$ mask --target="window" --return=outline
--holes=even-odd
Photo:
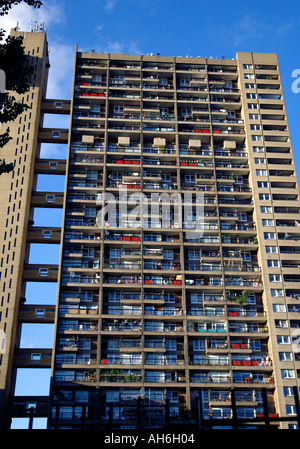
[[[51,203],[49,202],[54,202],[55,200],[55,195],[46,195],[46,202]]]
[[[55,108],[60,109],[62,108],[63,104],[62,102],[54,102],[54,104]]]
[[[271,296],[274,297],[283,297],[283,290],[281,289],[271,289]]]
[[[181,78],[180,81],[180,86],[182,87],[186,87],[190,85],[190,80],[186,78]]]
[[[296,410],[296,406],[294,405],[286,405],[286,415],[295,415],[297,414]]]
[[[235,176],[235,183],[238,184],[242,184],[244,183],[244,179],[243,176]]]
[[[270,194],[268,194],[262,193],[264,194],[259,194],[259,200],[270,200]]]
[[[251,64],[243,64],[243,69],[253,69],[253,65]]]
[[[171,351],[176,351],[177,349],[177,341],[174,339],[166,339],[165,344],[166,350]]]
[[[240,212],[238,218],[239,221],[247,221],[247,214],[244,212]]]
[[[252,141],[262,141],[263,139],[264,138],[260,135],[252,135]]]
[[[246,96],[247,99],[256,99],[257,97],[257,95],[253,93],[247,93]]]
[[[236,118],[236,111],[232,110],[228,110],[228,117],[232,118]]]
[[[259,169],[256,170],[256,175],[259,176],[267,176],[267,170]]]
[[[35,317],[38,318],[44,318],[45,316],[45,309],[36,309],[35,312]]]
[[[41,354],[39,353],[32,353],[31,356],[31,362],[35,363],[39,363],[41,360]]]
[[[248,103],[248,109],[258,109],[258,104],[254,103]]]
[[[244,79],[254,79],[254,74],[245,73],[244,75]]]
[[[264,164],[266,163],[266,159],[264,158],[254,158],[255,164]]]
[[[275,268],[279,267],[279,261],[277,260],[268,260],[267,262],[267,266],[271,268]]]
[[[264,147],[260,147],[254,146],[253,148],[253,152],[260,153],[264,153],[265,150]]]
[[[51,230],[43,230],[43,238],[51,238],[52,232]]]
[[[251,252],[243,251],[241,251],[241,256],[243,261],[251,261]]]
[[[123,112],[123,107],[124,109],[123,105],[115,105],[113,109],[113,112],[116,114],[122,114]]]
[[[47,277],[48,275],[48,269],[46,268],[40,268],[39,271],[39,275],[42,277]]]
[[[291,387],[283,387],[284,396],[286,397],[287,396],[294,396],[293,388]]]
[[[281,372],[281,376],[283,379],[290,378],[295,378],[295,374],[294,370],[286,369],[282,369]]]
[[[260,209],[261,213],[272,213],[272,207],[270,206],[261,206]]]
[[[159,78],[159,85],[162,86],[167,86],[168,84],[168,78]]]
[[[288,321],[286,320],[275,320],[275,327],[278,328],[287,328],[288,326]]]
[[[292,353],[290,352],[279,352],[279,360],[282,361],[292,361]]]
[[[85,217],[92,218],[96,217],[96,208],[94,208],[86,207],[85,210]]]
[[[256,85],[252,83],[245,83],[245,88],[247,89],[251,89],[255,88]]]
[[[285,304],[273,304],[273,310],[274,312],[278,312],[282,313],[286,312],[286,309]]]
[[[288,344],[290,343],[290,339],[289,336],[285,335],[277,335],[277,343],[280,344]]]
[[[262,222],[263,226],[274,226],[274,220],[272,219],[263,219]]]
[[[199,262],[200,258],[200,251],[196,250],[190,250],[189,253],[189,260],[198,260]]]
[[[249,119],[254,120],[259,120],[260,116],[259,114],[249,114]]]
[[[276,240],[276,234],[271,232],[265,232],[264,234],[264,238],[265,240],[269,239]]]
[[[192,110],[191,112],[191,108],[181,108],[181,115],[184,116],[191,116]]]
[[[269,188],[269,182],[265,181],[259,181],[257,182],[258,188]]]
[[[174,256],[174,251],[172,250],[164,250],[163,253],[163,258],[169,260],[173,260]]]
[[[92,82],[95,83],[102,83],[102,75],[100,74],[95,74],[93,75],[92,76]]]
[[[269,281],[272,282],[281,282],[281,275],[277,274],[270,274],[269,277]]]
[[[266,246],[266,253],[269,254],[274,253],[278,253],[278,249],[277,246]]]
[[[57,138],[61,137],[60,136],[60,131],[52,131],[52,137]]]
[[[191,293],[190,298],[191,305],[192,304],[197,304],[202,303],[202,294],[200,293]]]
[[[101,105],[98,105],[94,104],[90,106],[90,112],[95,113],[100,113],[101,111]]]

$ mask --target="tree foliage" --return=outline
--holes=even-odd
[[[29,106],[17,100],[12,93],[23,94],[28,91],[29,87],[30,76],[33,72],[33,67],[28,65],[27,57],[24,52],[23,41],[23,36],[9,36],[4,41],[4,31],[0,28],[0,69],[5,72],[6,82],[6,92],[0,94],[0,123],[8,123],[14,121]],[[7,1],[0,1],[0,16],[6,15],[13,6],[23,2],[31,6],[38,8],[42,5],[42,1],[26,0],[9,0]],[[5,131],[0,136],[0,148],[7,144],[11,138],[9,134],[10,130],[8,126]],[[13,170],[13,163],[6,164],[4,160],[0,159],[0,174],[4,173],[8,173]]]

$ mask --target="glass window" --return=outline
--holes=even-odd
[[[293,388],[291,387],[283,387],[284,396],[294,396]]]
[[[281,282],[281,275],[279,274],[270,274],[269,277],[269,281],[272,282]]]
[[[290,339],[288,335],[277,335],[277,343],[280,344],[288,344],[290,343]]]
[[[259,176],[267,176],[267,170],[261,169],[257,169],[256,171],[256,175]]]
[[[267,262],[267,266],[271,268],[274,268],[279,267],[279,261],[277,260],[268,260]]]
[[[270,200],[270,194],[262,193],[263,194],[259,194],[259,200],[265,200],[263,201]]]
[[[278,248],[275,246],[266,246],[265,249],[266,249],[266,253],[276,253],[278,252]]]
[[[281,371],[281,375],[283,379],[288,378],[295,378],[295,374],[294,370],[286,369],[282,369]]]
[[[260,209],[261,213],[272,213],[272,207],[270,206],[261,206]]]
[[[279,297],[283,296],[283,290],[281,289],[271,289],[271,296],[274,297]]]
[[[264,238],[265,240],[269,239],[276,240],[276,234],[271,232],[265,232],[264,234]]]
[[[285,304],[273,304],[273,311],[276,312],[284,312],[286,311],[285,306]]]
[[[282,361],[292,361],[292,353],[290,352],[279,352],[279,360]]]
[[[265,181],[259,181],[257,182],[258,188],[269,188],[269,182]]]

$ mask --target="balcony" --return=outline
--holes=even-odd
[[[190,382],[193,383],[202,383],[206,384],[209,383],[220,384],[229,383],[231,382],[231,378],[228,372],[219,372],[204,371],[198,373],[194,372],[190,374]]]
[[[111,261],[104,261],[104,269],[117,270],[141,270],[141,262],[125,261],[118,261],[115,260]]]
[[[155,286],[160,285],[166,286],[168,285],[181,286],[182,282],[181,278],[181,274],[175,277],[159,276],[155,276],[145,275],[144,278],[144,284],[147,285],[151,285]]]
[[[228,329],[230,333],[263,333],[267,332],[267,330],[266,326],[259,326],[259,325],[255,323],[251,323],[235,322],[229,321],[229,329]]]
[[[190,262],[190,261],[185,263],[185,270],[188,271],[206,271],[204,272],[211,271],[221,271],[222,269],[222,267],[220,263],[206,262],[200,263],[194,262]]]
[[[98,314],[98,305],[92,305],[72,304],[63,304],[65,305],[60,305],[58,308],[58,312],[59,316],[62,316],[70,314],[73,315],[94,315]]]
[[[115,319],[110,321],[108,320],[103,321],[102,329],[103,331],[126,332],[141,332],[142,328],[142,322],[137,319],[133,320],[127,319]]]
[[[254,279],[240,278],[225,278],[225,285],[228,286],[232,286],[236,287],[245,286],[255,287],[262,286],[262,280],[259,278]]]
[[[258,373],[250,371],[243,373],[233,372],[233,383],[250,384],[254,383],[255,384],[273,384],[274,380],[272,376],[266,376],[266,375],[262,373]]]
[[[211,366],[228,366],[229,364],[229,359],[227,355],[219,355],[191,354],[190,366],[200,365]]]
[[[196,332],[197,333],[222,333],[227,332],[226,326],[226,322],[214,322],[210,321],[206,322],[200,321],[202,322],[193,321],[187,323],[187,331],[192,333]]]
[[[63,274],[61,278],[61,283],[62,285],[77,284],[82,284],[87,285],[87,284],[91,287],[96,286],[94,287],[99,288],[100,278],[100,277],[99,273],[95,274],[96,275],[83,274],[75,272],[73,272],[69,274]]]
[[[138,383],[142,381],[142,376],[140,373],[136,372],[132,372],[128,371],[128,372],[121,370],[102,370],[100,374],[100,382],[107,383]]]
[[[204,307],[199,307],[193,306],[195,307],[188,307],[187,312],[187,316],[223,316],[225,315],[225,311],[223,307],[208,307],[202,308]]]

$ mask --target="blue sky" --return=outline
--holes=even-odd
[[[300,173],[300,132],[299,119],[300,93],[296,94],[292,90],[292,72],[300,67],[299,47],[300,43],[300,0],[251,0],[247,1],[239,0],[205,0],[101,0],[59,0],[44,0],[44,6],[38,11],[23,4],[14,7],[7,17],[0,19],[0,26],[8,31],[18,23],[21,30],[30,31],[35,21],[44,22],[47,30],[50,52],[50,61],[51,65],[48,90],[48,98],[70,98],[75,44],[83,51],[89,51],[137,54],[158,53],[165,56],[191,56],[235,58],[237,51],[270,52],[278,54],[295,159],[298,173]],[[34,340],[31,326],[25,326],[22,336],[22,347],[30,345],[34,347],[52,345],[52,329],[45,329],[44,335]],[[45,262],[39,258],[41,254],[55,262],[58,258],[57,248],[43,252],[38,250],[37,245],[31,245],[30,261]],[[39,177],[38,188],[51,190],[54,186],[60,190],[64,188],[64,177],[56,178],[51,182],[47,177]],[[20,380],[17,384],[17,394],[29,391],[33,383],[32,373],[20,373]],[[37,303],[40,299],[40,285],[28,285],[27,294],[29,303]],[[42,156],[60,157],[61,148],[45,144],[42,148]],[[50,218],[43,211],[35,210],[35,224],[41,225],[49,223]],[[68,126],[68,120],[46,117],[45,125]],[[53,285],[46,292],[51,292],[46,299],[42,294],[42,301],[55,303],[56,290]],[[51,225],[60,226],[61,214],[51,212]],[[44,370],[44,389],[42,394],[47,394],[47,375]]]

